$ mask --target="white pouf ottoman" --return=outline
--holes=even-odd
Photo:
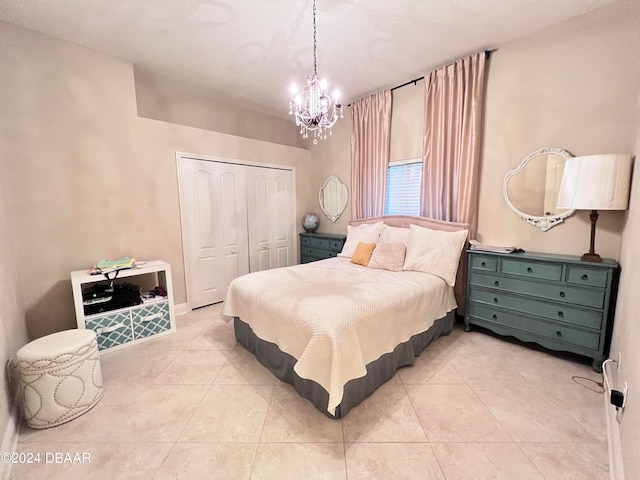
[[[50,428],[69,421],[88,411],[102,398],[103,392],[102,374],[96,336],[94,330],[78,329],[59,332],[37,339],[20,348],[16,354],[21,382],[24,417],[29,427],[36,429]]]

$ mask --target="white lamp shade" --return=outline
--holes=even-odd
[[[591,210],[624,210],[628,208],[632,161],[631,155],[621,154],[607,154],[570,158],[565,164],[558,197],[557,208],[566,209]]]

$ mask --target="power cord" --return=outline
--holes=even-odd
[[[589,378],[580,376],[575,376],[575,375],[571,377],[574,382],[596,393],[604,393],[605,391],[603,382],[599,382]],[[589,386],[590,383],[600,388],[597,390]]]

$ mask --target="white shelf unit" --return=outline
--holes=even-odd
[[[104,353],[113,351],[164,335],[175,331],[175,314],[170,264],[161,260],[143,262],[139,267],[119,271],[115,283],[122,283],[123,278],[128,283],[138,284],[142,289],[151,289],[156,286],[161,286],[166,290],[167,296],[159,299],[129,307],[106,311],[90,315],[85,315],[83,303],[83,289],[98,283],[106,283],[110,281],[103,275],[89,275],[86,270],[71,272],[71,279],[77,324],[78,328],[95,330],[97,334],[99,350]]]

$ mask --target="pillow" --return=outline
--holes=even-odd
[[[378,243],[372,254],[368,264],[369,268],[383,269],[393,271],[402,271],[405,259],[406,247],[405,242],[392,242],[390,243]]]
[[[372,253],[376,247],[376,243],[364,243],[360,242],[351,258],[351,262],[357,264],[362,265],[366,267],[369,263]]]
[[[451,232],[436,230],[411,225],[407,243],[407,251],[403,270],[409,270],[420,271],[438,276],[444,280],[449,286],[454,286],[461,252],[468,234],[467,230]]]
[[[408,236],[410,231],[409,228],[394,227],[386,225],[385,224],[378,240],[378,243],[387,243],[404,242],[406,246]]]
[[[378,239],[383,222],[379,222],[374,224],[364,224],[357,227],[349,225],[347,227],[347,238],[341,253],[337,256],[351,258],[357,247],[360,242],[365,243],[376,243]]]

